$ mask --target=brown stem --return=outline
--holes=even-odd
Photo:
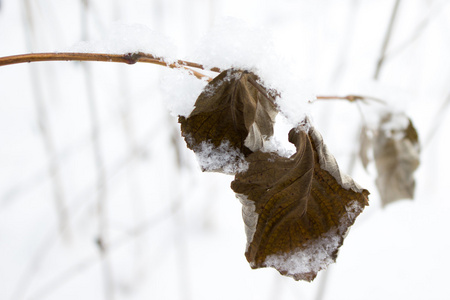
[[[195,68],[203,70],[207,70],[203,65],[188,61],[178,60],[173,63],[166,62],[164,58],[153,56],[155,55],[139,52],[135,53],[119,54],[91,53],[79,53],[61,52],[59,53],[33,53],[10,56],[4,57],[0,57],[0,66],[4,66],[9,65],[23,63],[46,61],[92,61],[113,62],[130,64],[134,64],[138,62],[150,63],[168,67],[171,68],[186,68],[192,72],[192,74],[199,78],[209,78],[209,77],[189,68]],[[222,71],[218,68],[214,67],[209,70],[217,73]]]
[[[377,98],[367,96],[355,95],[349,95],[345,96],[316,96],[316,99],[319,100],[346,100],[350,102],[360,101],[367,102],[367,100],[369,100],[377,102],[383,104],[385,104],[385,101],[382,100]],[[314,101],[309,101],[312,102]]]

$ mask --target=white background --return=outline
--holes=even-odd
[[[374,75],[394,6],[395,0],[320,0],[241,1],[227,0],[146,0],[110,1],[2,0],[0,8],[0,56],[35,52],[79,49],[82,40],[100,41],[100,50],[112,40],[111,50],[131,51],[142,46],[163,55],[223,66],[236,65],[264,66],[266,74],[291,77],[283,66],[287,65],[300,80],[293,94],[299,97],[299,106],[306,109],[343,170],[351,173],[355,180],[371,192],[370,205],[357,220],[342,247],[336,264],[320,274],[313,283],[299,282],[281,276],[273,269],[251,270],[244,256],[245,237],[240,204],[229,187],[231,176],[201,172],[192,153],[184,145],[177,123],[167,108],[194,100],[204,84],[182,73],[147,64],[123,65],[104,63],[47,62],[0,67],[0,299],[347,299],[450,299],[448,250],[450,246],[450,208],[448,196],[449,136],[450,54],[450,3],[446,0],[408,0],[400,3],[383,65],[378,79]],[[310,93],[317,95],[362,94],[380,98],[412,118],[422,143],[421,165],[416,173],[417,187],[415,201],[401,200],[382,209],[374,181],[376,173],[373,163],[365,172],[358,160],[350,167],[357,152],[361,117],[356,105],[342,101],[305,104]],[[130,25],[113,37],[109,32],[119,22],[146,26]],[[100,229],[107,245],[105,257],[101,258],[98,243]],[[364,117],[370,119],[370,109],[362,105]]]

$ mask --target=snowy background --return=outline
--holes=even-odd
[[[375,299],[449,299],[450,200],[447,193],[449,184],[450,74],[450,0],[410,0],[400,2],[379,75],[375,75],[396,0],[278,0],[130,0],[126,1],[84,0],[0,0],[0,56],[47,51],[104,51],[117,53],[140,50],[167,57],[191,60],[211,66],[250,68],[284,91],[288,124],[308,113],[343,170],[351,173],[355,180],[371,192],[370,205],[356,221],[341,250],[337,262],[312,283],[298,282],[281,276],[273,269],[251,270],[244,256],[245,236],[240,204],[229,187],[232,177],[219,174],[201,173],[193,153],[186,148],[173,113],[186,113],[205,83],[185,73],[147,64],[124,65],[105,63],[49,62],[0,67],[0,299]],[[342,101],[324,101],[306,104],[315,95],[342,95],[363,94],[382,99],[411,117],[417,128],[422,144],[421,165],[416,173],[417,185],[415,201],[402,200],[383,208],[374,184],[375,169],[373,164],[365,171],[357,157],[361,115],[356,105]],[[371,110],[362,104],[363,116],[369,120]],[[286,140],[286,131],[280,128],[278,140]]]

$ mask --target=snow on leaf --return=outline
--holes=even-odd
[[[202,142],[197,151],[196,152],[197,159],[202,171],[215,171],[219,170],[223,173],[228,174],[234,174],[245,171],[248,167],[248,164],[243,154],[239,152],[235,149],[231,148],[228,141],[224,141],[219,147],[214,147],[213,143]]]
[[[225,144],[231,149],[235,149],[239,153],[235,155],[236,160],[228,163],[241,164],[241,158],[240,153],[246,156],[262,148],[265,140],[273,135],[273,125],[277,112],[274,102],[269,97],[270,92],[258,83],[258,77],[251,72],[231,69],[222,72],[206,86],[196,101],[194,109],[188,117],[179,116],[182,134],[185,138],[188,147],[197,153],[203,151],[204,144],[213,145],[210,152],[221,147]],[[222,167],[204,169],[211,171],[222,171]]]
[[[419,157],[420,150],[417,132],[413,125],[411,120],[403,114],[387,113],[381,120],[379,127],[374,138],[374,158],[378,175],[377,174],[376,184],[380,194],[383,206],[400,199],[410,199],[414,198],[415,182],[413,174],[418,167],[420,162]]]
[[[289,158],[282,157],[277,154],[258,151],[246,157],[249,164],[248,171],[237,174],[231,186],[243,205],[243,217],[246,229],[247,239],[246,257],[252,268],[273,267],[283,274],[298,280],[312,281],[320,270],[324,269],[336,260],[338,250],[349,228],[368,203],[368,191],[359,187],[350,177],[341,173],[333,157],[324,144],[321,136],[312,126],[308,129],[298,127],[290,131],[288,140],[296,146],[297,152]]]

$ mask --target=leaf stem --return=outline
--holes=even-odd
[[[377,102],[384,105],[386,104],[386,102],[380,99],[374,97],[358,95],[349,95],[345,96],[316,96],[316,100],[346,100],[350,102],[362,101],[367,103],[368,101],[369,100]],[[315,101],[310,101],[310,103],[311,103]]]
[[[207,78],[208,80],[209,77],[196,71],[191,69],[192,68],[207,70],[203,65],[196,63],[182,60],[178,60],[175,62],[166,62],[164,58],[141,52],[122,54],[89,53],[87,53],[55,52],[57,53],[34,53],[24,54],[2,57],[0,57],[0,66],[3,66],[22,63],[50,61],[89,61],[112,62],[131,64],[134,64],[138,62],[149,63],[155,64],[172,68],[183,68],[188,70],[199,79]],[[215,72],[222,72],[219,68],[214,67],[208,70]]]

